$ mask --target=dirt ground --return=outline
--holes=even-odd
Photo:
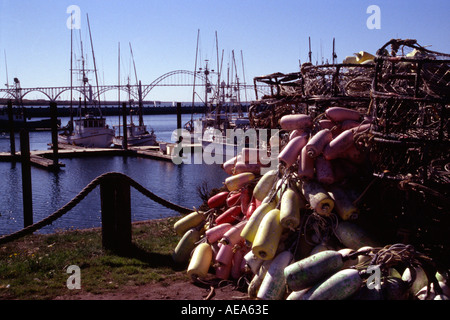
[[[137,286],[125,286],[112,292],[96,293],[88,292],[82,289],[69,291],[66,295],[56,297],[55,300],[248,300],[247,291],[238,288],[233,284],[217,284],[217,281],[212,287],[211,285],[183,280],[176,280],[171,282],[155,283]]]

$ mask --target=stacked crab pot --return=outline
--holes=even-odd
[[[229,280],[247,278],[249,298],[270,300],[283,299],[293,300],[354,299],[403,299],[414,297],[430,299],[431,294],[424,295],[422,287],[432,284],[437,288],[435,297],[445,299],[448,295],[444,276],[430,277],[430,269],[418,263],[423,257],[407,246],[384,247],[356,223],[360,211],[355,201],[360,195],[347,184],[348,178],[364,167],[367,160],[358,143],[358,136],[369,129],[371,123],[364,116],[355,110],[341,107],[329,107],[322,116],[313,119],[310,115],[300,114],[285,115],[280,120],[281,133],[288,139],[269,139],[273,147],[280,147],[280,152],[276,156],[277,168],[262,170],[262,165],[257,161],[249,161],[249,149],[243,149],[241,154],[223,164],[223,169],[229,174],[221,191],[210,197],[207,203],[209,209],[203,212],[196,211],[175,222],[174,229],[181,237],[172,257],[177,263],[187,263],[187,273],[193,280],[215,278]],[[388,254],[404,257],[406,251],[411,254],[397,263],[407,267],[401,276],[391,259],[382,259]],[[370,277],[374,261],[380,269],[380,281]]]

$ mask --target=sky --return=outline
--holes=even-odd
[[[332,59],[332,43],[334,38],[338,62],[362,50],[373,53],[392,38],[412,38],[436,51],[450,53],[450,0],[412,0],[406,1],[388,0],[170,0],[0,0],[0,84],[3,89],[7,80],[11,84],[14,77],[19,78],[22,88],[35,87],[70,86],[70,30],[67,26],[67,21],[70,17],[70,5],[79,8],[80,29],[74,29],[74,51],[79,58],[80,38],[89,63],[92,68],[92,59],[87,20],[89,16],[99,84],[116,85],[118,81],[118,48],[120,42],[121,84],[129,77],[134,85],[136,76],[132,64],[130,49],[131,44],[137,76],[144,86],[165,74],[175,70],[195,71],[197,36],[199,32],[198,63],[197,68],[203,66],[208,59],[210,67],[217,69],[216,32],[220,58],[223,54],[222,74],[231,65],[233,50],[240,83],[252,84],[254,77],[277,72],[287,73],[299,71],[299,64],[308,60],[308,38],[311,38],[312,60],[319,63]],[[192,87],[156,87],[146,96],[146,100],[175,101],[192,101]],[[379,10],[379,15],[374,16],[375,12],[367,9],[374,4]],[[378,28],[368,28],[368,22],[379,22]],[[37,93],[31,94],[26,98],[45,98]],[[95,84],[95,76],[91,75],[91,83]],[[248,99],[252,99],[252,91],[248,91]]]

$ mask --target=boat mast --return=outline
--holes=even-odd
[[[73,132],[73,13],[71,13],[71,32],[70,61],[70,111],[70,117],[69,132]]]
[[[245,99],[246,103],[248,101],[246,87],[246,82],[245,75],[244,62],[243,53],[241,49],[241,57],[242,65],[243,75],[244,87]]]
[[[138,87],[139,105],[139,112],[138,110],[139,116],[139,126],[143,126],[143,122],[142,105],[142,94],[140,82],[138,80],[134,57],[132,49],[131,43],[129,43],[130,49],[134,70],[136,82],[136,84]]]
[[[237,63],[236,65],[234,50],[232,50],[232,56],[236,80],[236,82],[237,88],[235,88],[236,94],[235,101],[237,102],[238,106],[238,115],[241,116],[242,116],[242,112],[240,102],[240,87],[238,74],[237,69]]]
[[[4,49],[4,54],[5,64],[6,80],[6,88],[9,89],[9,82],[8,75],[7,62],[6,53],[6,49]]]
[[[191,116],[191,127],[193,127],[193,114],[195,102],[195,89],[196,79],[197,67],[198,51],[199,37],[200,33],[200,29],[198,29],[197,40],[196,50],[195,65],[194,70],[193,89],[192,105]],[[193,129],[194,128],[190,129],[193,130]]]
[[[119,132],[118,134],[120,137],[121,133],[121,128],[120,130],[121,122],[121,116],[120,109],[121,111],[120,93],[120,41],[118,44],[118,105],[119,123]]]
[[[88,27],[90,39],[92,55],[93,57],[94,70],[96,81],[97,90],[98,100],[99,105],[98,109],[100,113],[100,117],[102,117],[102,115],[100,105],[100,94],[98,80],[97,70],[96,66],[96,62],[94,52],[93,43],[92,39],[90,26],[88,14],[86,14],[87,18]]]
[[[311,44],[311,39],[309,36],[309,50],[308,54],[309,58],[309,62],[312,63],[312,59]]]

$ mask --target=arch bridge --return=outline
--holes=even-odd
[[[130,98],[137,100],[144,100],[153,89],[157,87],[182,86],[192,86],[204,87],[207,83],[211,84],[210,80],[203,73],[186,70],[175,70],[162,75],[149,84],[144,85],[140,83],[133,85],[128,84],[118,85],[100,85],[96,86],[89,84],[82,86],[41,87],[27,88],[22,88],[17,78],[15,78],[15,85],[5,89],[0,89],[0,96],[20,101],[29,94],[33,92],[38,92],[44,95],[50,101],[55,101],[65,93],[71,90],[78,93],[89,101],[93,101],[98,97],[109,91],[117,91],[119,90],[128,94]],[[253,85],[240,84],[239,89],[245,90],[250,89],[254,89]],[[194,82],[194,79],[199,80],[198,82]]]

